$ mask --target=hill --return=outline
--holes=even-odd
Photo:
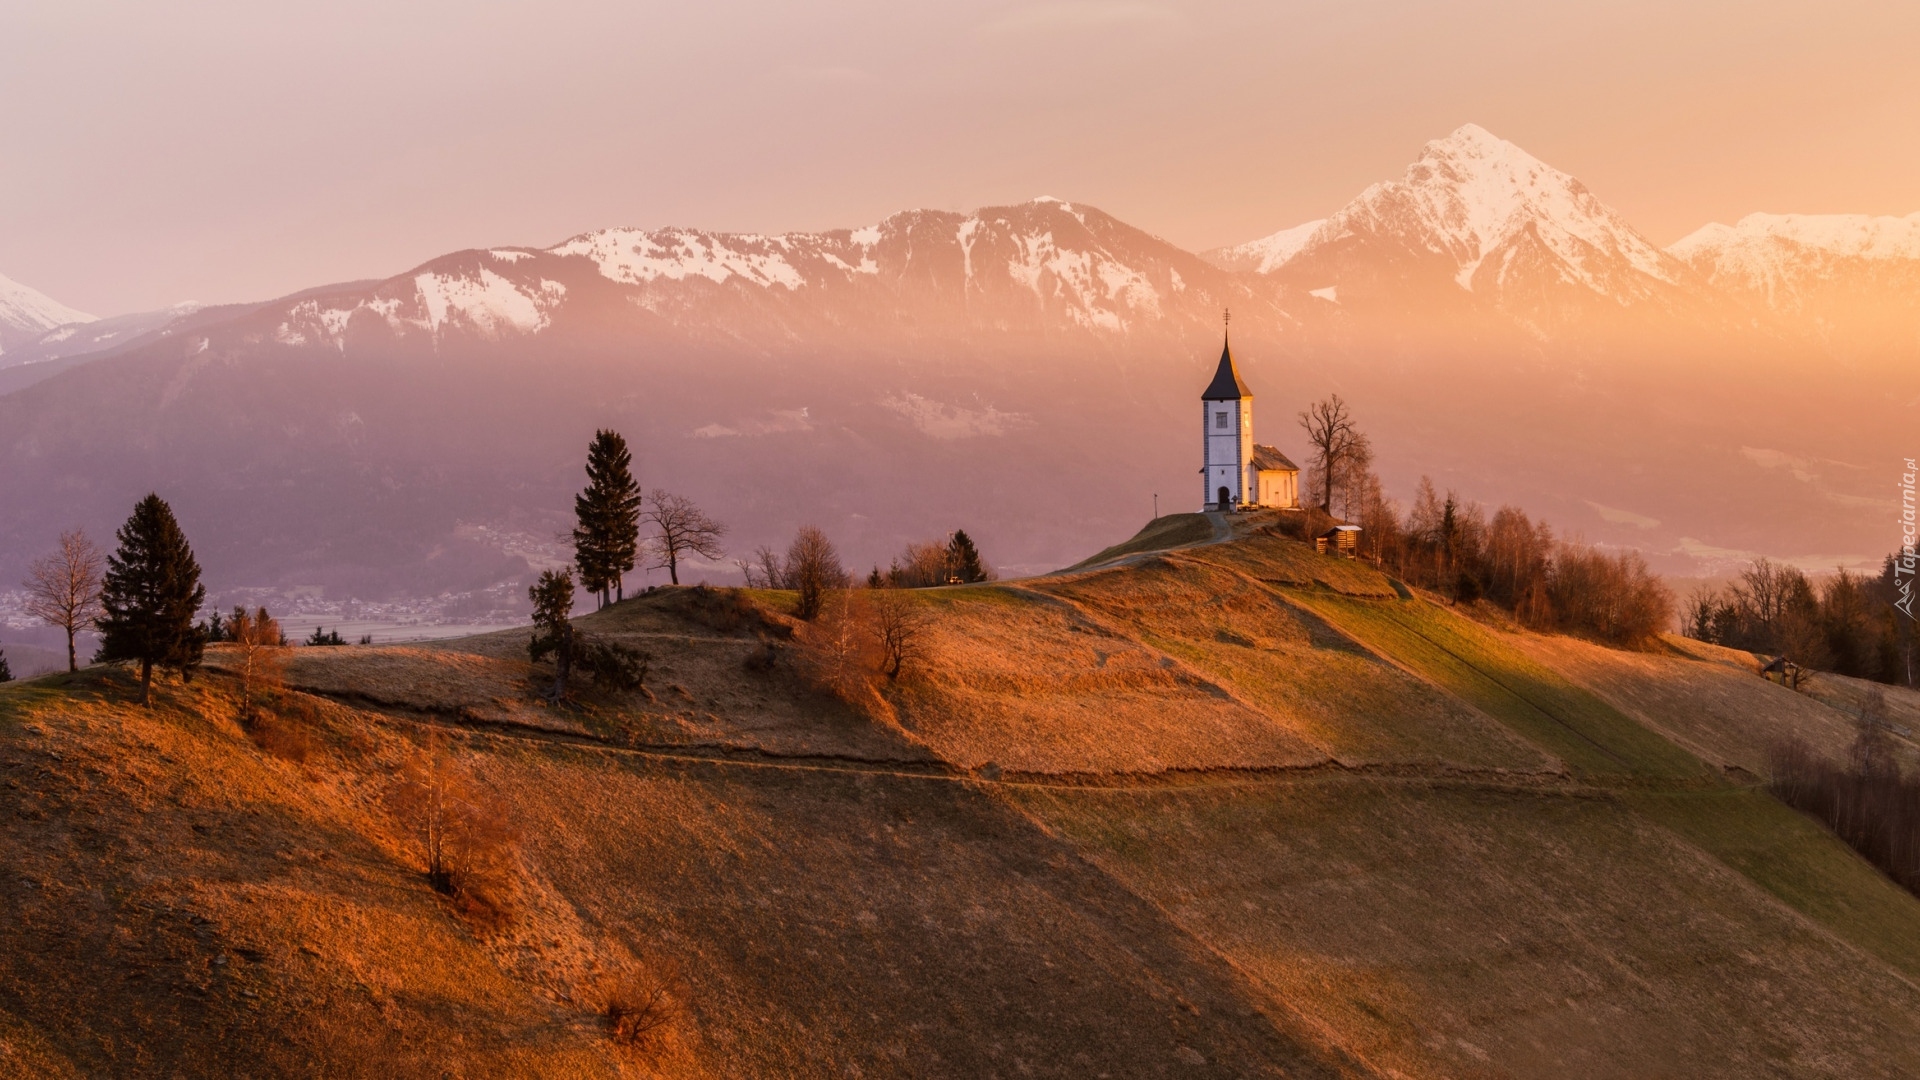
[[[666,588],[576,620],[580,629],[650,651],[647,688],[629,695],[585,688],[576,709],[545,706],[519,630],[434,645],[297,649],[267,730],[239,726],[232,677],[220,670],[161,688],[153,711],[130,707],[126,676],[101,667],[0,688],[0,1075],[663,1076],[1896,1076],[1916,1071],[1920,906],[1815,824],[1755,790],[1765,742],[1789,729],[1837,754],[1852,732],[1845,713],[1757,678],[1751,656],[1678,641],[1646,655],[1511,630],[1434,603],[1359,564],[1323,557],[1244,516],[1216,536],[1176,521],[1080,569],[1037,578],[906,594],[930,619],[925,662],[869,698],[822,692],[780,593]],[[510,921],[497,925],[434,894],[386,793],[430,740],[504,805],[520,832]],[[601,1013],[618,982],[667,971],[684,1014],[643,1051],[612,1041]]]

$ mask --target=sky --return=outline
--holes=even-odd
[[[1398,177],[1427,141],[1473,121],[1579,178],[1659,244],[1753,211],[1913,213],[1920,196],[1920,4],[1831,2],[1232,0],[1175,4],[1139,0],[639,3],[632,0],[181,0],[12,0],[0,5],[0,273],[101,316],[179,303],[264,299],[322,283],[394,275],[446,251],[492,245],[549,245],[596,227],[677,225],[758,232],[857,227],[910,207],[969,209],[1051,195],[1091,204],[1194,251],[1249,239],[1332,212],[1372,182]]]

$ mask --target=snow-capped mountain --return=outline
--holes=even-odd
[[[1335,289],[1343,304],[1360,297],[1384,299],[1400,307],[1413,298],[1423,306],[1453,294],[1470,294],[1537,328],[1549,327],[1597,307],[1601,312],[1651,303],[1672,308],[1698,280],[1688,266],[1650,242],[1577,180],[1471,123],[1427,145],[1402,179],[1376,183],[1327,219],[1285,230],[1259,240],[1209,253],[1219,265],[1246,268],[1309,289]]]
[[[1222,303],[1272,308],[1249,283],[1092,208],[1044,198],[967,214],[921,210],[898,213],[873,226],[820,233],[730,234],[684,229],[602,229],[544,249],[498,248],[455,253],[362,291],[310,297],[285,307],[268,336],[283,345],[346,348],[354,341],[438,342],[449,335],[495,341],[581,329],[587,317],[705,340],[753,341],[765,345],[974,332],[1116,336],[1215,319]]]
[[[614,425],[632,440],[646,483],[697,495],[743,545],[782,542],[800,522],[826,526],[853,559],[885,562],[904,540],[965,526],[1013,565],[1062,565],[1133,530],[1154,499],[1191,488],[1193,400],[1219,353],[1221,307],[1232,307],[1235,355],[1258,398],[1261,436],[1291,451],[1299,408],[1335,390],[1361,410],[1388,485],[1404,493],[1424,473],[1472,498],[1519,503],[1578,534],[1653,551],[1876,552],[1881,513],[1858,463],[1887,458],[1911,428],[1911,405],[1865,365],[1834,364],[1837,339],[1736,294],[1778,298],[1789,281],[1830,326],[1884,326],[1889,358],[1920,355],[1914,320],[1848,312],[1844,282],[1874,281],[1910,313],[1920,293],[1892,224],[1856,230],[1736,226],[1660,251],[1573,178],[1471,125],[1427,146],[1402,179],[1375,184],[1330,217],[1202,258],[1086,205],[1047,198],[964,213],[915,209],[858,229],[756,235],[683,228],[596,230],[544,247],[454,251],[389,279],[323,286],[274,300],[50,331],[0,380],[0,579],[72,521],[108,533],[135,497],[160,489],[196,531],[209,572],[235,581],[321,584],[332,595],[421,594],[488,586],[527,569],[502,536],[562,533],[584,437]],[[1781,472],[1779,461],[1831,464]]]
[[[1667,249],[1715,286],[1772,313],[1801,322],[1817,335],[1873,348],[1920,343],[1920,212],[1904,216],[1767,214],[1755,212],[1731,226],[1712,222]]]
[[[69,307],[33,289],[0,275],[0,354],[11,348],[32,341],[61,326],[95,321],[93,316]]]

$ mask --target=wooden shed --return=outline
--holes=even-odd
[[[1315,538],[1316,552],[1331,554],[1349,558],[1357,557],[1361,527],[1347,524],[1334,526]]]

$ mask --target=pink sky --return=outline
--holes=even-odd
[[[1920,6],[1909,2],[1273,2],[1155,3],[1148,0],[927,4],[431,0],[401,4],[11,0],[0,20],[0,273],[104,315],[173,303],[264,298],[326,281],[390,275],[447,250],[493,244],[550,244],[592,227],[677,224],[757,232],[856,226],[908,207],[968,208],[1049,194],[1091,203],[1194,250],[1249,239],[1332,211],[1370,182],[1397,176],[1426,141],[1472,120],[1581,178],[1658,242],[1753,211],[1909,213],[1920,208]]]

